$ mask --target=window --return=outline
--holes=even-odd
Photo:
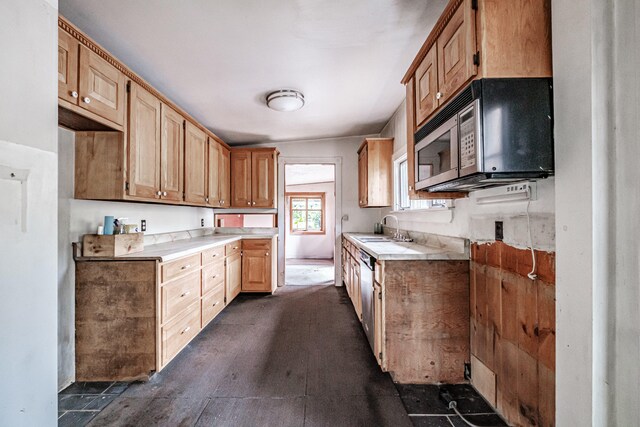
[[[443,199],[421,200],[409,200],[409,187],[407,166],[408,166],[406,153],[394,161],[394,211],[426,209],[435,208],[445,208],[450,206],[450,201]]]
[[[286,193],[289,201],[290,230],[292,234],[325,234],[325,193]]]

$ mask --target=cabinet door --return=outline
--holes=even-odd
[[[221,202],[219,181],[220,177],[219,169],[220,167],[220,146],[218,142],[211,138],[209,138],[208,149],[208,206],[219,207]]]
[[[160,190],[162,193],[162,199],[177,201],[183,201],[184,181],[184,128],[185,122],[183,117],[178,113],[169,107],[163,104],[161,110],[161,161]]]
[[[269,250],[259,249],[249,249],[243,250],[242,257],[242,291],[267,292],[271,292],[271,254]]]
[[[80,49],[79,86],[80,106],[85,109],[94,113],[119,125],[123,125],[124,121],[125,97],[125,76],[112,65],[95,53],[82,45]]]
[[[220,207],[229,207],[230,203],[230,186],[231,182],[230,169],[230,151],[225,147],[219,144],[219,181]]]
[[[274,158],[275,154],[272,152],[253,152],[251,155],[251,183],[252,207],[267,208],[275,208],[275,173],[274,166],[275,162]]]
[[[231,206],[236,207],[245,208],[251,206],[251,151],[233,151],[231,154]]]
[[[416,85],[415,90],[416,127],[419,127],[425,120],[438,106],[437,91],[438,80],[437,79],[437,50],[435,44],[429,51],[416,71],[415,76]]]
[[[242,285],[242,260],[240,252],[227,257],[226,264],[226,303],[228,304],[240,293]]]
[[[382,290],[380,284],[374,282],[374,350],[374,354],[380,366],[382,366],[383,348],[382,349],[383,337],[382,294]]]
[[[128,161],[129,189],[127,193],[131,196],[150,199],[159,198],[160,161],[161,103],[157,98],[133,82],[131,86],[129,115],[129,132]]]
[[[477,73],[477,67],[474,63],[473,57],[476,52],[475,14],[471,4],[471,0],[465,0],[458,8],[436,41],[437,51],[438,73],[438,90],[442,94],[438,102],[440,106],[444,103],[473,76]]]
[[[78,66],[79,44],[77,40],[61,29],[59,29],[58,48],[58,97],[77,105],[78,101]]]
[[[200,205],[205,205],[207,196],[207,137],[205,133],[187,120],[186,124],[185,135],[185,202]]]
[[[358,170],[359,180],[358,184],[359,188],[359,203],[360,207],[365,207],[368,203],[368,152],[366,144],[359,154],[358,163]]]

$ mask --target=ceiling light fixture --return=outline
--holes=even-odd
[[[274,110],[284,112],[294,111],[303,107],[305,103],[304,96],[301,92],[291,89],[282,89],[270,93],[267,95],[266,102],[268,107]]]

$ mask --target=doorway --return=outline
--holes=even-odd
[[[283,211],[284,245],[284,284],[288,286],[313,285],[335,285],[336,233],[336,168],[334,164],[284,163],[284,207]]]

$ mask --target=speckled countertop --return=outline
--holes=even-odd
[[[344,236],[352,243],[365,251],[379,260],[469,260],[469,252],[468,245],[464,239],[433,235],[425,243],[385,241],[381,242],[362,242],[357,238],[372,238],[389,237],[381,235],[361,233],[343,233]]]
[[[76,258],[76,261],[122,260],[130,261],[135,260],[156,260],[164,262],[190,255],[214,247],[244,239],[267,239],[277,235],[277,231],[268,233],[232,234],[213,234],[197,237],[188,238],[149,245],[145,245],[144,251],[115,257],[84,257]]]

